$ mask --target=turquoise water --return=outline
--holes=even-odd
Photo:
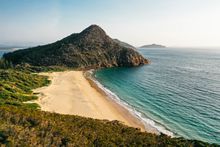
[[[103,69],[95,72],[96,79],[105,87],[118,96],[120,100],[128,104],[135,112],[141,116],[145,123],[149,123],[162,132],[166,133],[173,132],[173,136],[181,136],[190,139],[197,139],[212,143],[216,143],[220,144],[220,52],[205,50],[198,50],[192,51],[188,49],[187,50],[169,49],[139,49],[140,53],[151,60],[151,64],[140,67],[130,68],[119,68]]]
[[[0,58],[6,53],[12,51],[10,50],[0,50]]]

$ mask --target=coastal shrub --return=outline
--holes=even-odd
[[[3,58],[1,58],[0,61],[0,69],[6,69],[13,68],[13,65],[11,61],[6,60]]]
[[[8,69],[6,70],[0,70],[0,99],[1,105],[5,104],[10,105],[18,104],[18,101],[19,102],[23,102],[37,99],[37,96],[34,95],[32,91],[32,89],[48,85],[50,82],[46,76],[43,76],[35,74],[24,72],[19,71],[12,69]],[[32,108],[37,108],[37,106],[35,105],[29,105],[29,106],[26,104],[25,106]],[[2,101],[4,100],[7,101],[7,103],[3,103]],[[23,105],[21,104],[23,103],[19,103],[20,104],[15,106],[18,106]],[[9,104],[8,102],[9,100],[10,102]]]
[[[32,73],[48,72],[56,72],[63,71],[69,69],[69,68],[58,66],[32,66],[26,63],[24,64],[17,64],[14,68],[15,70],[23,72]]]
[[[14,100],[8,100],[10,99],[4,100],[0,99],[0,106],[14,106],[19,108],[23,108],[35,110],[37,110],[41,107],[37,104],[35,103],[25,103]]]
[[[77,116],[69,115],[64,115],[28,109],[24,107],[6,106],[0,106],[0,118],[2,118],[0,121],[0,145],[7,144],[15,144],[18,146],[36,146],[34,145],[43,146],[135,146],[179,146],[218,146],[213,144],[213,145],[199,141],[193,140],[188,140],[181,138],[171,138],[165,135],[158,135],[142,132],[138,129],[129,127],[122,124],[108,121],[104,120],[99,120]]]

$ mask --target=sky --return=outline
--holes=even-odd
[[[155,43],[173,47],[220,47],[220,0],[0,0],[0,44],[34,45],[50,43],[63,38],[73,33],[80,32],[85,28],[92,24],[96,24],[103,28],[109,36],[129,43],[135,46],[138,46]]]

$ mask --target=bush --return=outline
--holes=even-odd
[[[6,69],[13,68],[13,66],[12,62],[8,61],[3,58],[1,59],[0,60],[0,69]]]
[[[28,109],[23,107],[5,106],[0,106],[0,145],[8,143],[12,144],[16,144],[18,146],[85,146],[150,146],[164,146],[162,147],[171,146],[205,146],[218,146],[216,145],[212,145],[200,141],[192,140],[188,140],[181,138],[171,138],[165,135],[158,135],[142,132],[138,129],[126,126],[118,122],[112,121],[113,122],[107,121],[99,120],[77,116],[65,115],[58,114]]]
[[[1,104],[3,104],[2,100],[6,101],[10,101],[10,104],[12,104],[12,102],[18,103],[19,102],[23,102],[32,100],[36,100],[37,98],[38,97],[33,94],[32,89],[48,85],[50,82],[46,76],[39,75],[26,72],[17,71],[13,69],[8,69],[6,70],[0,70],[0,96]],[[19,103],[19,105],[23,104],[24,103]],[[32,108],[36,107],[34,106],[34,104]],[[9,105],[9,103],[6,104]]]

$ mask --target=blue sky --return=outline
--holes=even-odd
[[[34,45],[47,43],[55,41],[75,32],[79,32],[91,24],[97,24],[103,28],[110,36],[132,44],[136,46],[146,44],[157,43],[169,46],[181,46],[204,47],[209,46],[213,47],[220,46],[220,0],[0,0],[0,44],[4,43],[21,44],[19,45],[32,44]]]

